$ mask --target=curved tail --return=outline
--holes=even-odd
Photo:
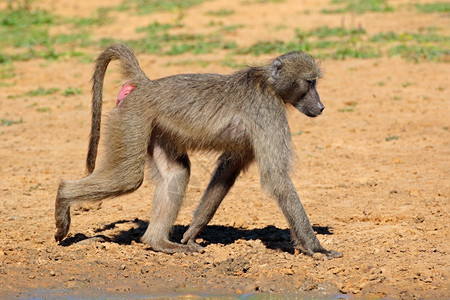
[[[136,87],[149,80],[143,71],[140,67],[133,50],[124,44],[113,44],[107,48],[100,54],[96,60],[95,69],[92,79],[93,84],[92,91],[92,114],[91,129],[88,152],[86,162],[86,166],[88,174],[92,173],[95,167],[96,160],[100,136],[102,105],[103,83],[107,67],[112,60],[120,60],[122,76],[132,85]]]

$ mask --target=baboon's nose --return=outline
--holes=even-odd
[[[317,103],[318,108],[320,111],[319,115],[320,114],[321,114],[325,108],[325,107],[321,101],[319,100]]]

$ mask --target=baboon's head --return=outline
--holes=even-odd
[[[321,114],[325,107],[320,100],[319,94],[316,89],[316,82],[321,76],[321,71],[319,67],[312,56],[302,52],[290,52],[275,59],[270,66],[270,75],[273,80],[273,86],[276,94],[283,99],[284,103],[290,103],[297,109],[304,114],[310,117],[315,117]]]

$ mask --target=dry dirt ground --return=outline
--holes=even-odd
[[[138,241],[148,224],[154,185],[148,180],[133,194],[102,202],[101,207],[85,206],[72,210],[72,224],[68,238],[60,245],[54,242],[54,199],[59,180],[83,177],[90,121],[90,78],[93,65],[71,58],[48,61],[37,59],[14,63],[15,76],[2,80],[0,107],[0,118],[23,121],[0,129],[0,297],[135,297],[225,295],[238,298],[248,294],[263,295],[341,297],[450,298],[449,283],[450,111],[449,63],[421,61],[417,64],[395,56],[370,59],[322,60],[325,75],[317,88],[326,107],[323,116],[311,119],[291,109],[289,113],[293,144],[296,155],[292,179],[320,240],[326,248],[340,250],[344,258],[328,260],[320,256],[312,258],[295,252],[290,244],[287,224],[275,201],[260,191],[258,169],[255,165],[240,177],[199,240],[205,247],[204,253],[168,255],[154,252]],[[244,24],[228,38],[242,45],[249,45],[259,40],[290,39],[282,30],[273,30],[279,23],[288,28],[300,27],[307,29],[321,25],[340,26],[344,19],[342,15],[324,15],[319,12],[329,1],[290,1],[265,3],[217,0],[207,1],[184,11],[183,23],[185,32],[201,32],[212,17],[207,12],[228,8],[235,13],[220,19],[228,24]],[[225,53],[218,51],[212,54],[171,56],[138,54],[141,65],[151,79],[184,72],[205,72],[230,73],[233,69],[220,65]],[[385,14],[369,13],[351,16],[353,24],[359,24],[372,33],[383,31],[415,31],[422,27],[450,28],[448,16],[419,14],[412,9]],[[214,167],[217,156],[192,153],[192,174],[185,201],[176,223],[172,238],[179,240],[187,226]],[[93,29],[93,36],[124,38],[135,35],[134,28],[174,18],[173,12],[138,16],[114,11],[115,22]],[[84,1],[37,1],[32,4],[62,16],[89,16],[100,6],[121,4],[118,0]],[[104,113],[112,108],[121,83],[115,66],[106,74]],[[30,98],[24,94],[39,87],[80,88],[83,93],[69,97],[58,93]],[[245,62],[264,63],[270,56],[244,56]],[[209,65],[175,63],[193,59],[208,59]],[[100,47],[91,47],[92,53],[99,53]],[[400,5],[408,1],[390,1]]]

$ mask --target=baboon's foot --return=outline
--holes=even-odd
[[[66,222],[61,224],[61,223],[57,221],[56,224],[55,242],[61,242],[67,234],[69,230],[69,227],[70,223]]]
[[[324,254],[328,259],[339,258],[343,257],[343,253],[333,250],[328,250],[324,248],[318,242],[307,248],[302,247],[299,243],[293,247],[297,249],[301,252],[307,255],[312,257],[317,253]]]
[[[327,250],[323,249],[326,251],[322,252],[322,253],[326,255],[328,259],[339,258],[343,257],[343,254],[340,252],[333,250]]]
[[[301,251],[310,256],[314,256],[314,254],[319,253],[326,255],[326,256],[328,259],[339,258],[343,257],[343,254],[340,252],[333,250],[327,250],[321,247],[321,249],[315,250],[306,250],[308,251],[301,250]]]
[[[154,242],[154,241],[149,243],[151,247],[154,251],[160,252],[169,253],[169,254],[179,252],[186,253],[201,252],[203,248],[203,247],[198,244],[194,243],[182,244],[171,242],[167,240],[159,240],[161,241]]]

